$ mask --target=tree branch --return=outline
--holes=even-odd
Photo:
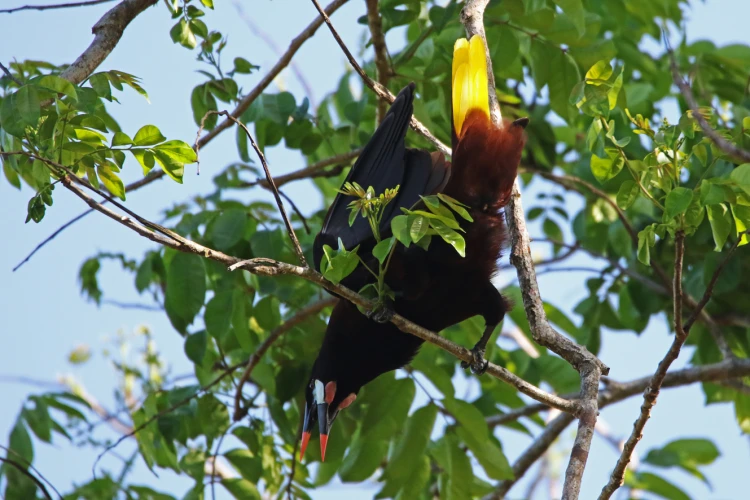
[[[4,74],[5,73],[8,78],[19,86],[23,86],[24,85],[22,81],[21,81],[10,73],[9,69],[6,67],[1,63],[0,64],[0,70],[2,70]]]
[[[124,31],[131,21],[147,8],[156,4],[158,0],[124,0],[107,12],[92,28],[92,32],[95,36],[89,47],[67,68],[59,75],[75,85],[80,83],[93,73],[96,69],[113,50],[121,38]]]
[[[675,256],[673,290],[673,307],[675,337],[669,350],[658,366],[644,394],[640,413],[633,426],[633,430],[626,443],[608,482],[602,490],[599,500],[607,500],[622,485],[625,472],[637,444],[642,437],[644,428],[650,416],[651,411],[655,404],[668,370],[674,360],[676,360],[685,341],[688,333],[683,329],[682,316],[682,279],[685,233],[681,230],[677,230],[675,237]]]
[[[378,7],[378,0],[366,0],[367,14],[368,24],[375,55],[375,63],[377,71],[378,81],[383,88],[387,88],[388,82],[392,72],[388,60],[388,54],[382,26],[382,21]],[[380,123],[384,117],[387,110],[386,101],[379,100],[377,106],[377,123]]]
[[[598,386],[601,375],[609,373],[609,368],[585,348],[566,338],[553,329],[547,320],[536,277],[534,265],[530,253],[530,242],[525,222],[518,179],[515,179],[511,200],[506,207],[505,214],[511,238],[511,262],[516,268],[525,311],[534,340],[541,345],[547,347],[567,361],[579,372],[581,379],[581,394],[578,432],[571,455],[563,488],[563,499],[576,499],[580,490],[581,480],[588,456],[598,412],[597,403]],[[502,117],[495,89],[494,74],[484,28],[483,15],[489,0],[467,0],[461,12],[460,19],[465,28],[468,39],[477,34],[483,40],[486,54],[490,112],[493,123],[497,126],[502,126]],[[568,426],[562,415],[549,426],[553,428]]]
[[[89,0],[85,1],[68,3],[47,5],[28,5],[7,9],[1,9],[0,13],[10,13],[27,10],[35,10],[40,11],[56,9],[91,6],[110,2],[114,0]]]
[[[391,104],[396,98],[389,90],[373,80],[369,77],[358,63],[345,44],[333,26],[328,16],[323,10],[317,0],[311,0],[330,30],[335,39],[347,58],[349,62],[362,79],[365,85],[375,92],[380,98]],[[450,156],[452,151],[439,140],[420,122],[412,115],[410,125],[415,131],[423,136],[434,145],[445,155]]]
[[[257,258],[244,261],[186,239],[175,233],[136,214],[109,197],[109,201],[132,217],[123,216],[96,202],[80,188],[78,184],[99,193],[83,181],[72,175],[64,175],[61,179],[62,184],[91,207],[144,237],[159,244],[183,252],[196,254],[226,265],[230,270],[243,269],[255,274],[268,276],[293,275],[317,284],[355,304],[370,310],[374,306],[373,302],[342,286],[329,282],[319,273],[308,267],[302,267],[265,258]],[[487,370],[488,374],[514,386],[521,392],[536,400],[563,411],[578,415],[579,409],[578,403],[550,394],[527,382],[503,367],[490,363]],[[470,362],[473,358],[471,351],[396,314],[391,320],[399,329],[429,342],[450,353],[460,360]],[[55,167],[65,169],[63,166],[44,158],[33,155],[29,155]]]
[[[720,382],[750,375],[750,359],[734,359],[725,360],[715,364],[692,367],[672,372],[664,377],[662,388],[675,388],[699,382]],[[496,491],[484,498],[484,500],[503,499],[510,489],[546,451],[574,419],[571,415],[563,413],[550,423],[513,465],[514,479],[500,482]],[[599,409],[606,407],[642,393],[650,387],[653,377],[647,376],[624,383],[606,380],[607,388],[599,393],[598,398]],[[529,416],[547,409],[543,404],[536,403],[504,414],[487,418],[486,422],[491,427],[509,422],[525,416]]]
[[[237,385],[235,396],[235,405],[233,419],[235,422],[240,420],[246,416],[248,412],[248,408],[242,406],[242,391],[244,384],[248,381],[253,370],[265,354],[276,341],[285,333],[292,329],[312,316],[316,315],[326,308],[335,305],[338,299],[334,297],[330,297],[309,305],[301,309],[279,326],[272,331],[269,335],[250,357]]]

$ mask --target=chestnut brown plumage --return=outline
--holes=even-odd
[[[462,114],[459,120],[453,120],[453,163],[449,164],[442,155],[404,148],[404,137],[412,112],[413,83],[401,92],[346,179],[364,186],[401,186],[399,197],[381,223],[381,234],[389,236],[391,218],[400,212],[399,207],[410,208],[420,195],[442,192],[467,205],[473,222],[461,221],[466,243],[466,257],[461,257],[450,245],[435,237],[427,251],[413,245],[395,252],[385,280],[396,293],[393,311],[430,330],[439,331],[476,315],[482,315],[486,325],[484,333],[473,349],[474,361],[465,366],[480,374],[486,369],[485,350],[492,333],[504,316],[509,305],[492,283],[505,239],[505,229],[501,210],[509,201],[525,141],[524,129],[529,120],[524,118],[498,126],[490,122],[488,109],[471,106],[472,98],[458,95],[464,107],[454,106]],[[302,457],[316,421],[321,435],[321,456],[324,457],[329,430],[339,411],[352,403],[363,386],[381,374],[404,366],[412,360],[423,341],[399,330],[383,316],[368,318],[343,299],[335,306],[306,390],[306,406],[304,418]],[[360,256],[373,248],[374,240],[370,229],[357,222],[350,228],[348,224],[347,197],[339,194],[329,210],[314,249],[316,266],[320,265],[323,244],[334,246],[341,237],[347,249],[360,245]],[[357,290],[371,279],[368,273],[356,271],[342,283]],[[463,40],[455,51],[466,50],[460,60],[467,64],[480,50]],[[454,69],[454,79],[472,75],[482,79],[475,67]]]

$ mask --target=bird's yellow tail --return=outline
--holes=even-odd
[[[464,38],[458,39],[454,46],[452,73],[452,100],[453,122],[456,136],[460,137],[463,124],[469,112],[474,109],[479,109],[489,117],[489,100],[486,56],[484,43],[478,35],[474,35],[470,41]]]

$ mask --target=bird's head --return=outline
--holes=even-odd
[[[512,186],[525,142],[525,128],[529,121],[527,117],[512,121],[505,120],[499,125],[493,124],[490,118],[486,49],[481,37],[474,35],[471,40],[461,39],[457,40],[454,47],[452,78],[452,117],[453,139],[452,174],[445,193],[467,204],[477,213],[497,214],[498,210],[508,203]]]
[[[314,369],[313,373],[305,390],[306,399],[302,438],[300,450],[300,460],[304,455],[306,448],[317,422],[320,435],[320,441],[321,459],[324,460],[329,432],[339,412],[352,404],[355,400],[360,387],[352,388],[343,379],[341,384]]]

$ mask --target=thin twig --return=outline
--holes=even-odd
[[[312,233],[308,225],[308,222],[304,215],[301,212],[297,206],[290,197],[286,195],[283,191],[279,190],[279,194],[289,203],[292,209],[297,215],[300,219],[307,234]]]
[[[17,462],[13,460],[6,458],[0,457],[0,461],[9,465],[15,468],[22,474],[32,480],[41,491],[48,500],[53,500],[49,492],[43,482],[38,478],[29,472],[24,466]]]
[[[0,13],[11,13],[26,10],[35,10],[40,11],[56,9],[91,6],[114,1],[112,0],[89,0],[85,1],[68,3],[47,5],[28,5],[7,9],[1,9]]]
[[[715,286],[721,273],[739,246],[744,236],[748,234],[748,231],[744,231],[739,234],[737,240],[728,251],[726,256],[717,267],[712,276],[702,298],[695,307],[692,314],[685,323],[683,328],[685,332],[689,332],[692,326],[699,316],[707,304],[711,297]]]
[[[731,157],[738,158],[745,162],[750,162],[750,151],[738,147],[724,138],[715,130],[711,126],[706,119],[701,111],[689,84],[683,79],[678,68],[674,52],[667,37],[666,32],[664,32],[663,37],[670,60],[670,67],[674,81],[692,113],[692,115],[706,136],[710,138],[718,148]]]
[[[264,170],[267,182],[274,196],[277,206],[279,210],[298,259],[300,263],[303,267],[307,267],[307,262],[304,253],[284,207],[278,189],[275,184],[264,155],[246,125],[240,120],[231,115],[227,110],[222,111],[209,111],[206,116],[213,114],[225,116],[229,121],[233,122],[243,129],[259,159]]]
[[[19,86],[23,86],[24,85],[22,81],[21,81],[10,73],[9,69],[5,67],[1,62],[0,64],[0,70],[2,70],[7,76],[7,77]]]
[[[640,413],[633,426],[633,430],[626,443],[608,482],[602,490],[598,500],[607,500],[622,485],[625,472],[637,444],[642,437],[644,428],[649,418],[657,399],[668,370],[674,360],[676,360],[687,337],[687,332],[683,330],[682,315],[682,279],[685,232],[679,229],[675,235],[675,256],[673,290],[673,308],[675,337],[669,350],[658,366],[644,395]]]
[[[375,55],[375,63],[377,71],[377,81],[386,89],[392,72],[388,60],[388,55],[384,33],[383,34],[382,19],[378,7],[378,0],[366,0],[368,26],[370,31],[372,43]],[[377,122],[380,123],[384,117],[387,110],[386,101],[379,100],[377,106]]]
[[[312,316],[316,315],[326,308],[334,305],[339,300],[334,297],[330,297],[319,301],[301,309],[279,326],[272,331],[269,335],[250,357],[244,371],[239,380],[235,394],[235,406],[233,419],[235,422],[240,420],[246,416],[248,409],[242,406],[242,390],[244,385],[249,379],[253,370],[273,344],[285,333]]]
[[[276,186],[280,187],[287,183],[297,180],[309,178],[334,176],[340,174],[344,166],[348,165],[352,160],[358,157],[362,150],[362,147],[348,152],[323,159],[299,170],[275,177]],[[251,187],[259,185],[265,188],[269,187],[265,179],[260,178],[254,181],[241,183],[239,187]],[[322,170],[330,165],[336,165],[336,168],[326,171]]]
[[[24,465],[30,469],[39,476],[39,478],[47,484],[58,496],[61,500],[64,498],[51,481],[46,478],[37,468],[23,456],[16,451],[7,447],[0,445],[0,449],[5,450],[8,454],[12,454],[19,459],[23,463],[20,465]]]
[[[233,0],[233,5],[238,13],[240,18],[248,27],[253,34],[260,38],[272,49],[276,56],[281,56],[282,54],[272,36],[255,23],[245,12],[241,2],[237,0]],[[317,107],[312,88],[296,63],[292,60],[289,64],[289,66],[305,92],[310,102],[310,107],[315,110]]]
[[[381,85],[370,78],[358,63],[345,44],[332,24],[329,17],[323,10],[317,0],[312,0],[312,2],[327,25],[335,39],[347,58],[349,62],[362,79],[365,85],[375,92],[381,98],[392,104],[396,97],[386,88]],[[420,134],[437,147],[437,149],[447,156],[450,156],[451,150],[434,136],[426,127],[413,116],[412,116],[410,124],[413,129]]]

